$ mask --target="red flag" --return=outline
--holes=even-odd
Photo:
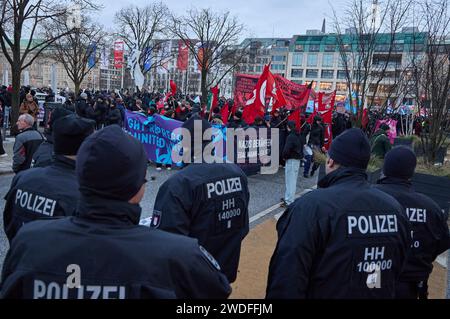
[[[221,113],[222,120],[225,125],[227,124],[229,115],[229,106],[227,102],[222,108],[220,113]]]
[[[274,79],[271,90],[271,94],[275,101],[273,104],[271,113],[272,115],[274,111],[287,105],[287,102],[281,89],[282,88],[277,87],[276,82]]]
[[[200,73],[203,68],[203,64],[205,63],[204,58],[204,49],[205,48],[201,47],[198,49],[197,56],[199,62],[198,65],[198,71],[199,69]]]
[[[301,97],[301,103],[296,109],[292,111],[288,118],[290,121],[294,121],[296,124],[297,129],[300,130],[301,128],[301,123],[300,114],[301,110],[305,107],[308,102],[310,94],[310,93],[312,89],[313,80],[308,86],[307,90],[304,91],[302,96]]]
[[[334,107],[336,94],[336,91],[332,91],[334,92],[327,94],[323,92],[319,92],[318,95],[318,106],[319,111],[322,111],[335,108]]]
[[[171,96],[175,96],[176,95],[177,87],[176,83],[172,80],[170,80]]]
[[[327,151],[331,145],[332,139],[332,110],[330,107],[330,109],[320,112],[319,112],[322,118],[322,122],[324,125],[324,146]]]
[[[217,106],[218,105],[219,93],[220,89],[219,91],[218,83],[215,87],[211,87],[210,90],[210,91],[212,94],[212,98],[210,107],[209,112],[209,120],[213,119],[212,118],[212,115],[214,110]]]
[[[265,101],[267,96],[270,96],[276,98],[278,97],[276,85],[275,80],[272,74],[269,69],[269,65],[265,65],[264,69],[256,85],[251,98],[246,102],[246,106],[243,112],[243,119],[246,123],[252,125],[256,117],[263,117],[265,113]]]
[[[366,107],[363,111],[362,120],[361,119],[361,124],[364,129],[368,127],[367,126],[369,122],[368,111]]]
[[[178,50],[177,65],[177,69],[178,69],[182,71],[186,71],[188,67],[188,48],[184,41],[180,40],[178,44]]]

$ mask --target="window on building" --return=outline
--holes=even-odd
[[[274,55],[276,56],[272,56],[272,61],[277,62],[284,62],[286,60],[286,56],[282,55]]]
[[[333,67],[334,65],[334,54],[329,54],[323,54],[322,65],[322,67]]]
[[[303,53],[295,53],[293,54],[293,58],[292,65],[295,66],[302,66],[303,64]]]
[[[347,91],[348,87],[349,86],[345,83],[337,83],[336,86],[336,90],[339,91]]]
[[[303,69],[292,69],[291,72],[291,77],[294,78],[302,78],[303,76]]]
[[[304,45],[295,45],[295,51],[298,52],[303,52],[304,50]]]
[[[338,70],[337,74],[337,78],[340,79],[346,79],[346,71],[342,70]]]
[[[334,45],[325,45],[324,51],[327,52],[334,52],[336,50],[336,46]]]
[[[421,52],[425,50],[425,45],[421,44],[417,44],[417,43],[415,44],[410,47],[412,50],[413,51],[417,52]]]
[[[283,64],[272,64],[272,70],[278,71],[282,71],[285,70],[285,65]]]
[[[404,44],[394,44],[393,50],[396,52],[403,52],[404,48]]]
[[[308,54],[307,59],[307,66],[310,67],[315,67],[317,66],[317,62],[318,58],[317,54]]]
[[[322,78],[329,79],[333,79],[334,75],[334,70],[322,70],[321,77]]]
[[[309,78],[318,78],[318,70],[316,69],[307,69],[306,72],[306,77]]]
[[[383,44],[379,44],[375,46],[375,52],[389,52],[390,46],[390,45]]]
[[[319,88],[322,91],[331,91],[333,87],[333,83],[331,82],[321,82]]]
[[[260,66],[256,66],[256,72],[262,72],[262,67]]]
[[[345,67],[344,58],[343,60],[342,56],[339,56],[338,61],[338,66],[341,67]],[[348,58],[347,56],[347,60],[348,62]]]
[[[299,84],[303,84],[303,81],[301,80],[292,80],[292,82]]]
[[[320,50],[320,45],[309,45],[309,51],[312,52],[319,52]]]

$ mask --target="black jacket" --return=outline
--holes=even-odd
[[[312,125],[309,135],[310,133],[308,144],[323,147],[324,143],[324,127],[321,125],[317,125],[319,124],[315,123]]]
[[[79,99],[76,103],[75,108],[77,116],[78,115],[89,119],[96,120],[96,116],[93,108],[87,101],[83,99]]]
[[[53,148],[54,150],[53,141],[53,136],[51,132],[47,132],[45,135],[46,140],[42,143],[39,146],[33,155],[32,167],[44,167],[48,166],[52,163],[53,159]]]
[[[118,124],[116,125],[122,126],[123,121],[121,113],[119,109],[117,108],[110,108],[108,111],[107,117],[106,120],[106,124],[109,125]]]
[[[318,185],[325,188],[313,191],[296,200],[281,217],[277,225],[279,239],[270,263],[267,290],[267,298],[394,298],[395,284],[406,260],[407,252],[411,242],[408,222],[402,208],[394,198],[370,186],[363,170],[351,168],[341,168],[324,177]],[[372,274],[378,264],[381,269],[381,287],[370,289],[366,283],[378,278]]]
[[[49,221],[37,221],[24,226],[13,241],[4,264],[0,296],[4,298],[121,298],[125,299],[154,298],[226,298],[231,290],[226,278],[217,268],[217,263],[194,239],[138,225],[141,209],[139,205],[133,205],[126,202],[96,198],[82,198],[76,217],[72,217]],[[66,268],[70,265],[79,265],[81,286],[69,289],[65,285],[70,274]]]
[[[298,133],[294,131],[291,131],[287,137],[286,140],[283,151],[283,159],[287,160],[290,159],[299,159],[297,160],[303,159],[303,147],[305,143],[304,141],[304,137]]]
[[[233,282],[236,278],[240,254],[241,242],[249,231],[249,219],[248,212],[249,194],[246,175],[236,164],[190,164],[185,168],[169,178],[159,189],[155,202],[153,217],[153,226],[160,229],[197,238],[200,244],[206,248],[217,260],[229,281]]]
[[[50,166],[34,168],[24,171],[14,177],[10,189],[5,197],[6,202],[3,215],[5,232],[10,242],[23,224],[39,219],[46,219],[61,216],[70,216],[74,214],[80,194],[78,190],[78,184],[75,172],[75,161],[69,159],[61,155],[56,155],[54,161]]]
[[[411,252],[404,270],[401,276],[401,281],[418,282],[427,280],[433,268],[433,262],[438,255],[450,248],[450,243],[449,230],[447,224],[447,214],[443,213],[437,204],[430,198],[422,194],[415,192],[410,182],[406,180],[390,177],[386,177],[377,182],[376,188],[394,197],[403,207],[408,217],[412,227],[413,235],[413,242]]]
[[[335,138],[346,130],[346,124],[345,119],[343,114],[337,114],[333,117],[332,122],[332,132],[333,138]]]

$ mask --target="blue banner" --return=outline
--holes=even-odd
[[[167,164],[176,164],[180,166],[183,164],[172,162],[172,151],[174,147],[180,147],[179,143],[181,136],[173,133],[174,130],[181,127],[183,122],[171,119],[164,116],[156,115],[148,117],[141,113],[135,112],[131,112],[127,110],[125,128],[128,133],[140,141],[143,145],[149,160],[156,163]],[[236,135],[233,142],[234,152],[234,159],[227,159],[227,127],[220,125],[213,125],[212,138],[210,143],[215,152],[216,157],[220,154],[216,153],[221,149],[223,162],[230,161],[238,164],[246,174],[251,175],[257,173],[261,167],[260,156],[263,155],[270,155],[271,149],[271,144],[270,129],[267,136],[260,136],[260,130],[257,128],[257,135],[251,138],[247,137],[243,140],[238,141]],[[263,145],[266,153],[261,154]]]
[[[95,66],[96,62],[96,45],[95,43],[91,43],[88,47],[87,50],[89,55],[88,60],[88,66],[89,68],[93,68]]]

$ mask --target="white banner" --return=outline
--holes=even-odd
[[[100,60],[101,60],[100,68],[103,69],[109,69],[109,48],[103,47],[102,51],[101,52],[101,56]]]
[[[128,66],[130,69],[131,76],[134,81],[136,86],[141,90],[144,84],[145,78],[139,64],[139,58],[141,54],[141,52],[138,47],[137,41],[135,41],[134,46],[131,52],[130,56],[128,60]]]

